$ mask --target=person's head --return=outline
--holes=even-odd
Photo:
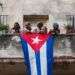
[[[15,22],[14,25],[13,29],[14,29],[16,33],[19,33],[20,31],[20,26],[18,22]]]
[[[37,26],[40,30],[43,26],[43,23],[41,22],[37,24]]]
[[[19,26],[19,24],[20,23],[16,22],[15,21],[14,26]]]
[[[59,29],[59,24],[58,23],[54,23],[53,26],[54,29]]]

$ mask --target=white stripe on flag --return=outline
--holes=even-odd
[[[47,75],[47,57],[46,53],[47,49],[46,50],[47,46],[46,48],[46,41],[44,44],[40,49],[40,57],[41,69],[41,75]]]
[[[34,51],[28,43],[28,47],[29,57],[31,70],[31,75],[37,75],[37,70],[36,63],[35,52]]]

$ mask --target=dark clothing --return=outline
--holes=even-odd
[[[60,30],[59,29],[57,30],[54,29],[51,31],[53,35],[57,35],[60,34]]]
[[[17,34],[18,33],[20,32],[20,26],[19,25],[15,25],[13,28]]]

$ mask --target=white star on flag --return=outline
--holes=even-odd
[[[40,41],[43,41],[39,39],[37,35],[36,37],[31,39],[33,40],[32,44],[39,44]]]

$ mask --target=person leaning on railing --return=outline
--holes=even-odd
[[[58,23],[54,23],[53,26],[53,30],[50,30],[50,32],[54,35],[59,35],[60,33],[59,24]]]
[[[37,24],[37,27],[36,32],[39,33],[47,33],[47,29],[46,26],[44,26],[42,22],[41,22]]]
[[[32,28],[31,29],[31,24],[30,23],[26,23],[28,24],[24,25],[23,32],[25,32],[26,33],[31,32]]]
[[[20,26],[18,22],[15,22],[14,27],[11,29],[13,29],[15,33],[20,33]]]

